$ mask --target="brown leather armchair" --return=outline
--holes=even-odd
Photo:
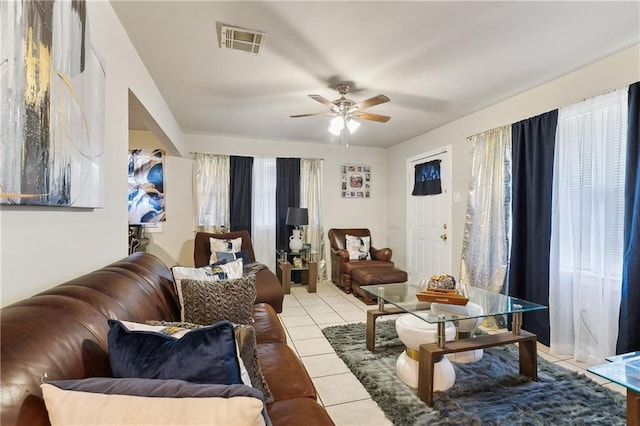
[[[359,268],[374,266],[386,266],[393,268],[395,264],[391,261],[392,251],[390,248],[375,249],[372,240],[370,250],[371,260],[349,260],[349,254],[346,248],[346,234],[360,237],[371,236],[370,230],[365,228],[351,228],[349,229],[329,229],[328,236],[330,242],[331,260],[331,275],[332,281],[336,286],[340,287],[348,294],[352,292],[351,277],[352,271]]]

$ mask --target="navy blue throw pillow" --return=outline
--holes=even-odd
[[[119,321],[111,319],[108,322],[110,328],[108,336],[109,360],[114,378],[178,379],[196,383],[223,384],[242,384],[239,362],[237,358],[235,334],[232,323],[225,321],[191,331],[179,339],[156,332],[144,331],[131,331]]]
[[[220,260],[224,260],[225,262],[229,262],[238,259],[242,259],[243,265],[246,265],[252,262],[249,259],[249,250],[243,250],[236,252],[216,252],[216,257]]]

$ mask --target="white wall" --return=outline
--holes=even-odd
[[[453,251],[452,269],[453,276],[458,276],[460,263],[466,204],[468,171],[470,160],[470,147],[466,137],[488,130],[525,119],[629,84],[640,80],[640,44],[630,48],[536,88],[450,123],[416,138],[394,146],[388,150],[388,170],[394,170],[389,175],[387,198],[389,223],[388,242],[394,250],[394,259],[401,267],[406,265],[406,197],[409,190],[404,179],[405,163],[407,158],[451,144],[452,148],[453,185],[452,192],[461,194],[460,202],[452,202],[452,225],[450,234]]]
[[[103,166],[105,183],[104,209],[47,208],[2,206],[0,213],[1,232],[0,239],[0,303],[4,306],[60,283],[96,269],[127,255],[127,173],[128,133],[128,90],[131,88],[170,139],[176,144],[175,149],[181,152],[181,132],[158,90],[127,36],[109,2],[87,2],[91,41],[104,61],[106,75],[105,100],[105,150]]]
[[[229,137],[187,134],[184,139],[185,145],[191,152],[198,152],[261,157],[280,157],[323,158],[324,190],[324,224],[325,234],[331,228],[365,227],[371,230],[374,247],[386,247],[388,242],[387,229],[387,183],[388,179],[386,155],[387,149],[350,146],[342,151],[340,146],[317,143],[305,143],[286,141],[248,139]],[[372,194],[370,199],[343,199],[340,195],[340,165],[349,163],[370,165],[372,169],[371,181]],[[325,240],[326,250],[325,257],[329,263],[328,240]]]

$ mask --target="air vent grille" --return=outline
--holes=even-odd
[[[266,40],[266,32],[231,26],[218,23],[219,32],[218,30],[219,44],[220,48],[227,49],[236,50],[257,55],[261,54]]]

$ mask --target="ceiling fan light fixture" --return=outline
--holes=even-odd
[[[341,131],[342,131],[342,127],[330,126],[329,128],[329,132],[337,136],[340,135]]]
[[[350,119],[347,120],[347,124],[346,124],[348,128],[350,133],[352,134],[360,127],[360,123],[355,120],[350,118]]]
[[[332,134],[337,135],[335,136],[340,135],[341,132],[344,127],[344,120],[342,116],[337,116],[331,120],[329,130]]]

